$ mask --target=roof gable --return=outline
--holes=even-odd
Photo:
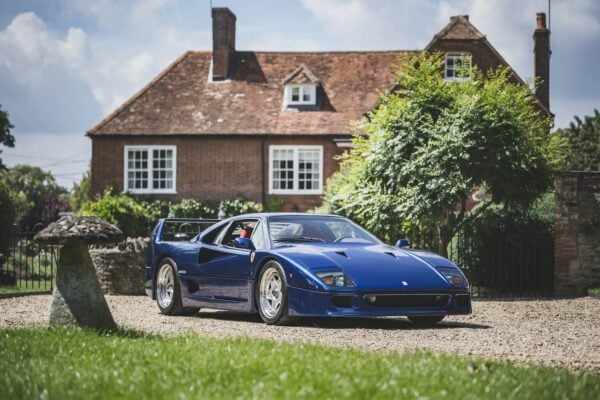
[[[308,67],[304,64],[303,64],[287,76],[284,80],[283,84],[318,84],[321,82]]]

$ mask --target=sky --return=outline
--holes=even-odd
[[[141,88],[186,50],[209,50],[211,42],[210,0],[0,0],[0,105],[10,116],[17,145],[12,149],[2,148],[1,159],[9,166],[21,163],[36,165],[51,171],[60,185],[70,188],[87,170],[91,154],[91,141],[84,133]],[[527,80],[533,77],[533,34],[536,12],[548,11],[548,0],[213,0],[213,7],[230,7],[237,17],[236,47],[240,50],[403,50],[424,48],[434,35],[448,23],[450,16],[468,14],[470,19],[522,78]],[[556,114],[555,127],[565,127],[577,115],[590,115],[600,104],[600,0],[552,0],[551,17],[551,109]]]

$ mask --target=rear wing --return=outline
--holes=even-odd
[[[158,222],[153,231],[151,236],[153,242],[162,241],[188,241],[216,223],[220,222],[223,220],[215,219],[191,218],[161,218]]]

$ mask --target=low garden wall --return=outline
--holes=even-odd
[[[555,218],[555,293],[559,295],[570,295],[585,294],[588,288],[600,287],[600,172],[569,172],[560,174],[555,177],[555,197],[556,201]]]
[[[144,275],[145,253],[149,243],[149,239],[140,237],[138,238],[128,238],[114,246],[95,246],[91,247],[89,252],[95,267],[102,289],[105,294],[118,294],[133,295],[144,294]]]

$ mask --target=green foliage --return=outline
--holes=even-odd
[[[155,200],[137,199],[140,203],[147,211],[153,220],[156,220],[160,218],[164,218],[168,217],[172,206],[172,202],[167,200]]]
[[[112,195],[108,189],[99,199],[85,201],[79,211],[79,215],[95,215],[115,225],[122,230],[125,235],[131,237],[146,236],[150,228],[155,221],[152,214],[142,204],[131,197],[126,195]]]
[[[77,212],[82,206],[84,202],[91,199],[91,171],[89,168],[79,184],[75,183],[71,193],[69,201],[72,209]]]
[[[216,211],[212,208],[196,200],[192,199],[184,199],[178,204],[173,205],[170,210],[169,217],[186,218],[216,218]]]
[[[0,254],[6,255],[10,246],[11,234],[16,218],[16,200],[14,195],[8,186],[4,181],[0,180],[0,250]]]
[[[67,190],[58,185],[50,172],[43,171],[41,168],[28,165],[17,165],[0,173],[0,179],[4,180],[17,197],[17,222],[22,230],[31,229],[37,224],[47,224],[57,219],[59,212],[69,210]]]
[[[194,334],[167,338],[126,331],[102,334],[70,328],[51,329],[40,327],[24,329],[1,329],[0,354],[0,398],[11,399],[49,398],[54,399],[247,399],[361,399],[366,398],[389,399],[419,398],[478,399],[529,399],[591,399],[600,397],[600,375],[546,367],[422,352],[408,353],[385,353],[334,348],[298,343],[284,343],[246,338],[213,339]]]
[[[226,217],[236,216],[241,214],[262,212],[263,208],[262,204],[251,201],[241,197],[233,200],[224,200],[219,203],[218,210],[222,210],[225,214]]]
[[[538,113],[534,99],[526,86],[511,82],[510,70],[504,69],[484,74],[474,68],[469,71],[469,79],[448,83],[443,80],[443,57],[439,54],[423,53],[405,60],[397,75],[397,91],[383,94],[379,106],[357,125],[367,135],[354,138],[355,147],[342,161],[342,168],[328,182],[325,199],[331,209],[353,218],[383,238],[397,235],[405,221],[421,226],[436,226],[440,233],[440,242],[447,242],[464,217],[467,198],[476,188],[485,187],[495,203],[501,202],[511,207],[526,207],[550,186],[550,172],[542,150],[548,134],[550,122]]]
[[[9,147],[14,147],[15,142],[15,138],[11,133],[11,129],[15,127],[10,123],[9,118],[9,114],[1,109],[1,104],[0,106],[0,144]],[[0,170],[6,169],[5,165],[3,164],[0,158]],[[3,152],[0,148],[0,154]]]
[[[551,161],[552,166],[555,170],[562,171],[574,170],[581,171],[600,171],[600,112],[594,109],[594,115],[590,116],[586,116],[582,119],[576,116],[568,128],[558,130],[552,135],[546,150],[548,157]]]

